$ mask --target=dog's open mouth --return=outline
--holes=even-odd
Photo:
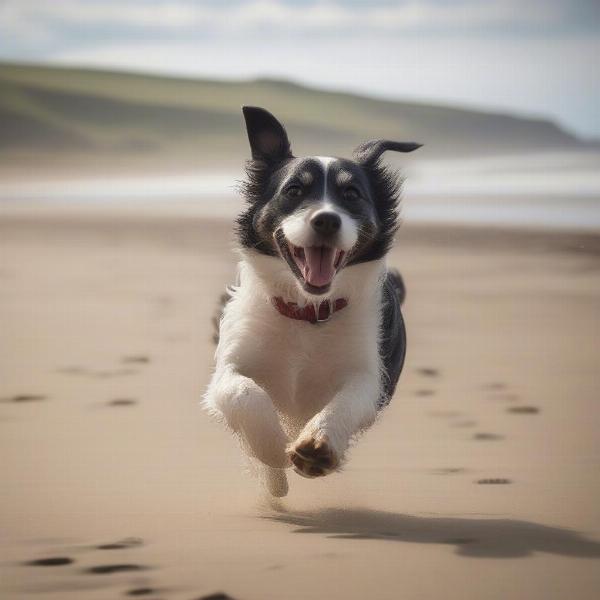
[[[347,253],[341,249],[325,245],[302,247],[294,245],[286,239],[282,231],[278,230],[274,236],[282,256],[288,263],[292,271],[301,282],[305,290],[312,294],[318,295],[327,293],[336,274],[344,266]]]
[[[332,248],[329,246],[312,246],[303,248],[289,244],[290,254],[309,290],[314,293],[323,293],[327,291],[336,273],[342,264],[345,252],[337,248]]]
[[[305,282],[314,288],[328,288],[342,262],[344,254],[342,250],[326,246],[315,246],[303,248],[289,244],[293,259],[299,270]]]

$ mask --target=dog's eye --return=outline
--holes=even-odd
[[[296,184],[292,184],[285,189],[285,193],[288,197],[293,198],[298,198],[302,196],[303,192],[302,188],[298,185]]]
[[[350,201],[355,201],[361,198],[361,194],[360,191],[355,187],[351,186],[349,187],[348,187],[344,190],[343,195],[344,199]]]

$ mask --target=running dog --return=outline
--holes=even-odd
[[[237,220],[240,257],[237,284],[229,289],[219,321],[215,371],[203,401],[209,411],[219,416],[239,437],[246,452],[258,464],[269,493],[284,497],[289,489],[285,470],[290,466],[300,475],[311,478],[329,475],[342,467],[350,441],[374,422],[378,413],[391,399],[404,363],[406,340],[401,308],[405,289],[399,273],[386,267],[386,256],[398,228],[399,177],[380,161],[384,151],[410,152],[421,146],[415,143],[375,140],[364,143],[354,151],[354,160],[324,156],[294,157],[285,128],[272,114],[259,107],[243,107],[252,158],[245,167],[247,176],[241,191],[248,204]]]

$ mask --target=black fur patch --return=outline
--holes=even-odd
[[[277,256],[277,251],[273,244],[259,236],[256,225],[256,218],[260,211],[268,203],[267,191],[270,179],[274,171],[273,167],[263,160],[248,160],[245,167],[246,179],[240,183],[239,189],[247,204],[247,208],[237,217],[235,228],[240,243],[242,247],[255,250],[266,255]]]
[[[393,395],[404,364],[406,349],[406,334],[404,322],[401,311],[401,306],[405,297],[405,287],[399,272],[395,270],[389,270],[382,289],[383,301],[383,310],[381,328],[382,336],[379,349],[384,368],[383,381],[383,394],[378,403],[378,408],[381,409],[388,405]]]
[[[402,182],[398,174],[385,165],[378,159],[372,164],[360,165],[369,182],[379,224],[379,228],[376,234],[369,244],[364,246],[364,250],[349,261],[349,265],[381,259],[389,250],[393,243],[395,234],[399,226],[399,206]]]

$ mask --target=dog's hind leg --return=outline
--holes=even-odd
[[[204,399],[204,406],[212,412],[222,416],[230,428],[239,435],[244,446],[250,454],[266,465],[275,469],[282,469],[288,467],[290,463],[285,450],[289,440],[282,428],[279,417],[269,396],[255,381],[238,373],[232,367],[220,372],[215,373]]]

